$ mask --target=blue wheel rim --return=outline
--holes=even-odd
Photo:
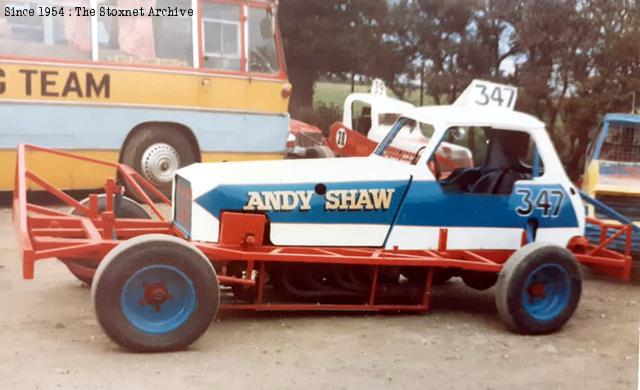
[[[121,292],[121,308],[125,317],[130,324],[143,332],[151,334],[161,334],[171,332],[185,323],[196,308],[196,293],[192,282],[188,276],[175,267],[167,265],[152,265],[140,269],[127,280]]]
[[[528,315],[538,321],[543,322],[548,322],[553,320],[563,313],[569,304],[571,288],[571,280],[569,275],[564,268],[556,264],[546,264],[537,268],[527,276],[524,286],[524,291],[522,296],[524,308]]]

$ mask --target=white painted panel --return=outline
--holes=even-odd
[[[192,202],[192,215],[191,238],[194,241],[201,241],[213,243],[218,242],[219,238],[219,231],[220,225],[219,220],[195,202]]]
[[[305,224],[273,223],[271,226],[271,240],[275,245],[292,246],[340,246],[349,247],[382,246],[387,234],[388,226],[382,225],[361,225],[339,224]]]

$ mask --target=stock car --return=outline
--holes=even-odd
[[[547,333],[560,328],[569,318],[578,304],[581,291],[581,278],[575,258],[568,248],[573,240],[584,233],[584,209],[578,192],[566,175],[542,122],[529,115],[513,111],[513,88],[476,81],[456,105],[413,108],[398,119],[371,156],[354,158],[215,164],[197,164],[181,169],[175,177],[174,223],[190,241],[224,245],[225,230],[241,228],[242,218],[232,222],[225,215],[264,217],[251,231],[251,242],[284,251],[288,248],[334,248],[414,254],[420,251],[456,254],[461,260],[476,257],[503,265],[500,272],[480,272],[461,263],[436,270],[430,282],[443,281],[457,274],[471,287],[482,290],[498,284],[496,302],[502,318],[515,329],[525,333]],[[295,301],[318,303],[366,300],[372,294],[379,294],[376,299],[395,298],[406,284],[422,284],[423,269],[412,267],[387,267],[386,272],[377,276],[385,285],[385,293],[370,293],[371,273],[358,265],[300,264],[281,260],[266,263],[262,271],[268,274],[267,284]],[[418,129],[426,125],[434,129],[430,141],[410,159],[395,159],[396,136],[408,127]],[[471,150],[475,165],[443,170],[434,155],[447,153],[452,143]],[[229,264],[233,275],[250,279],[254,271],[244,263]],[[237,299],[255,302],[256,289],[239,287],[234,291]]]
[[[542,122],[529,115],[514,111],[516,88],[475,80],[453,105],[414,108],[402,114],[370,156],[349,158],[196,164],[180,169],[174,179],[172,221],[120,219],[118,207],[132,203],[111,183],[106,188],[106,202],[94,195],[86,204],[75,203],[54,190],[58,197],[72,204],[78,217],[59,217],[59,213],[26,203],[24,168],[18,168],[16,204],[16,219],[23,242],[25,278],[33,277],[33,263],[42,257],[72,257],[98,265],[92,279],[92,298],[99,324],[116,343],[135,351],[163,351],[184,348],[203,334],[219,308],[257,310],[428,310],[431,286],[456,274],[471,288],[482,290],[495,286],[496,304],[501,319],[515,331],[526,334],[543,334],[557,331],[570,319],[580,299],[582,283],[578,262],[620,267],[626,259],[600,247],[593,249],[584,237],[585,211],[579,193],[566,174]],[[408,129],[431,129],[430,141],[407,158],[398,158],[398,136]],[[451,144],[469,149],[474,163],[443,169],[435,156],[447,154]],[[120,166],[120,173],[130,185],[135,179],[130,169]],[[43,213],[45,217],[27,217],[28,211]],[[161,216],[147,196],[147,206]],[[19,151],[19,163],[24,165],[24,150]],[[606,256],[618,256],[605,264]],[[31,172],[25,177],[38,180]]]

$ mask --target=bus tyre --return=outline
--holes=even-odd
[[[113,341],[126,349],[137,352],[160,352],[184,349],[198,339],[207,329],[218,310],[220,294],[217,276],[212,264],[202,252],[187,242],[173,236],[153,234],[134,238],[121,244],[111,251],[99,265],[92,289],[92,301],[99,324]]]
[[[165,127],[158,128],[148,127],[136,132],[127,142],[122,153],[122,163],[131,167],[139,173],[167,197],[171,198],[172,181],[176,171],[182,167],[190,165],[198,161],[194,148],[186,137],[177,128]],[[124,183],[128,194],[134,197],[139,198],[133,189]]]
[[[496,303],[499,315],[505,323],[515,330],[524,334],[545,334],[553,332],[559,329],[569,320],[576,308],[580,299],[582,279],[576,260],[571,253],[564,248],[550,244],[540,243],[533,243],[519,249],[508,259],[498,277],[496,292]]]
[[[66,258],[61,258],[60,261],[62,261],[73,275],[79,280],[85,284],[91,286],[93,275],[99,264],[100,260]],[[151,217],[143,207],[132,199],[123,196],[119,204],[114,205],[115,216],[118,218],[137,219],[151,219]],[[106,195],[102,194],[98,196],[98,210],[102,211],[106,210]],[[89,198],[86,198],[79,202],[86,207],[89,203]],[[80,215],[75,209],[69,214],[74,215]]]

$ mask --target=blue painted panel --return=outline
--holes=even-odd
[[[447,227],[485,227],[508,228],[525,228],[527,221],[533,218],[538,220],[540,228],[578,227],[577,217],[568,196],[560,186],[516,185],[511,195],[499,195],[444,192],[441,186],[436,182],[413,182],[410,188],[396,220],[397,225]],[[546,217],[543,208],[535,207],[541,190],[558,191],[563,195],[552,195],[549,201],[551,206]],[[527,209],[525,197],[526,192],[530,193],[530,199],[533,205],[530,213],[517,213],[518,208]],[[557,215],[553,216],[554,207],[561,201]],[[517,192],[524,189],[523,193]]]
[[[203,151],[210,152],[234,152],[279,153],[284,151],[289,127],[289,119],[287,115],[276,115],[147,108],[75,105],[55,105],[0,103],[0,147],[5,149],[14,148],[19,143],[30,143],[57,148],[82,149],[120,149],[129,131],[139,124],[145,122],[174,122],[182,124],[193,130]]]
[[[640,115],[633,114],[619,113],[612,113],[605,115],[605,121],[610,122],[626,123],[629,124],[636,125],[640,124]]]

